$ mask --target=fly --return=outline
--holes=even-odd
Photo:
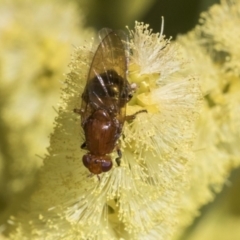
[[[82,149],[86,149],[88,152],[83,156],[82,160],[85,167],[93,174],[98,174],[109,171],[112,167],[112,160],[110,154],[116,148],[118,156],[115,160],[119,167],[122,155],[122,154],[117,142],[121,135],[123,126],[125,121],[134,119],[139,112],[146,112],[146,110],[139,111],[130,116],[126,116],[126,108],[127,102],[129,102],[135,89],[135,84],[131,85],[127,80],[127,58],[123,41],[117,33],[108,29],[102,29],[99,34],[101,41],[94,55],[88,75],[86,84],[82,96],[82,103],[80,109],[74,109],[74,112],[80,114],[81,118],[81,125],[84,131],[85,141],[81,146]]]

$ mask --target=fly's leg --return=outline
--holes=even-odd
[[[132,115],[126,116],[125,119],[127,121],[131,121],[135,119],[137,114],[145,112],[146,114],[147,112],[148,111],[144,109],[144,110],[137,111],[137,112]],[[120,166],[122,155],[121,149],[117,146],[117,151],[119,158],[118,156],[115,160],[118,166]]]
[[[119,147],[117,147],[117,151],[119,158],[118,156],[115,160],[118,166],[120,166],[122,155],[122,153]]]
[[[91,173],[87,176],[90,177],[92,177],[96,174]],[[100,177],[97,173],[96,175],[100,183]]]
[[[72,110],[74,111],[73,112],[78,114],[81,115],[83,114],[83,110],[82,109],[78,109],[76,108]]]
[[[145,110],[142,110],[138,111],[132,115],[129,115],[125,117],[126,122],[127,121],[131,121],[135,119],[136,117],[136,115],[140,114],[138,113],[143,113],[143,112],[147,113],[147,110],[143,109]]]

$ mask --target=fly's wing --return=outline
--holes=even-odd
[[[97,49],[93,58],[88,77],[86,86],[84,92],[82,96],[82,110],[84,106],[84,112],[85,112],[82,116],[82,124],[92,111],[99,109],[104,109],[108,111],[110,115],[116,117],[123,122],[125,117],[126,104],[128,95],[129,88],[129,84],[126,79],[127,65],[127,60],[125,52],[125,47],[121,39],[122,39],[117,33],[111,30],[103,29],[99,32],[99,36],[101,41]]]

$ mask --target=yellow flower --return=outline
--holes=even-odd
[[[67,75],[66,86],[62,93],[62,100],[58,113],[53,134],[50,139],[50,146],[40,176],[40,189],[33,195],[28,207],[28,211],[12,221],[17,225],[16,230],[12,235],[13,240],[25,236],[36,239],[44,238],[54,239],[58,238],[71,239],[154,239],[157,235],[161,239],[165,239],[171,235],[175,224],[175,217],[179,206],[178,199],[186,188],[187,170],[192,157],[192,145],[194,138],[194,126],[200,107],[201,93],[197,78],[178,73],[178,69],[182,68],[186,63],[182,58],[179,46],[169,43],[162,34],[153,34],[144,23],[136,23],[134,31],[130,31],[130,49],[129,80],[137,83],[138,89],[133,99],[127,106],[129,112],[139,109],[147,109],[148,113],[139,114],[133,122],[125,124],[123,131],[124,138],[120,138],[123,154],[121,165],[119,168],[115,162],[112,170],[100,176],[100,183],[96,177],[88,178],[89,172],[82,164],[81,157],[85,152],[79,148],[84,138],[80,124],[80,119],[72,110],[80,105],[80,97],[85,84],[92,57],[92,45],[76,48],[70,66],[71,72]]]
[[[207,12],[202,14],[201,24],[188,34],[179,38],[177,42],[183,46],[184,54],[194,59],[192,66],[192,71],[199,75],[201,80],[200,84],[204,94],[204,107],[196,126],[197,132],[197,138],[194,144],[196,159],[192,164],[189,176],[191,180],[189,189],[182,198],[182,209],[179,214],[179,230],[178,234],[189,225],[190,225],[194,218],[199,215],[199,210],[201,206],[213,200],[215,196],[222,188],[231,170],[239,166],[240,162],[239,138],[240,134],[239,129],[240,120],[239,116],[240,102],[240,94],[239,73],[240,71],[238,46],[235,47],[239,32],[236,26],[240,20],[239,15],[240,6],[238,2],[228,1],[223,0],[220,5],[215,5]],[[205,239],[204,235],[199,237]]]
[[[240,17],[239,19],[240,9],[240,2],[232,0],[221,0],[221,5],[213,5],[208,12],[204,12],[201,17],[201,24],[205,27],[200,27],[203,36],[202,43],[207,44],[212,56],[216,62],[223,65],[223,71],[231,72],[237,76],[239,76],[240,72],[240,65],[239,61],[240,55],[240,47],[237,43],[240,37],[240,32],[238,27],[240,23]]]
[[[81,159],[85,151],[79,148],[84,139],[79,117],[72,110],[80,107],[81,97],[93,56],[91,41],[87,46],[76,48],[70,64],[70,72],[66,77],[65,87],[62,92],[60,105],[49,147],[39,178],[39,187],[25,206],[25,211],[10,219],[10,239],[177,239],[181,233],[199,213],[200,207],[212,200],[221,189],[230,171],[240,164],[239,132],[240,126],[240,94],[239,75],[240,71],[238,46],[239,34],[239,3],[231,0],[222,0],[221,5],[215,5],[206,13],[202,14],[201,25],[186,35],[178,38],[176,42],[171,43],[163,34],[163,27],[161,33],[153,34],[148,25],[136,22],[135,29],[129,31],[130,40],[129,45],[130,54],[129,59],[128,80],[137,85],[136,93],[127,105],[127,115],[132,114],[139,110],[146,109],[147,113],[140,113],[134,121],[125,123],[122,136],[119,140],[123,154],[120,168],[114,161],[112,170],[100,175],[100,181],[95,177],[89,177],[89,172],[83,165]],[[31,88],[28,80],[19,91],[11,87],[17,82],[1,83],[5,88],[4,94],[9,94],[9,89],[13,89],[10,95],[17,101],[21,100],[22,89]],[[17,114],[26,122],[31,114],[38,119],[37,115],[38,111],[34,108],[17,109]],[[4,107],[4,115],[8,127],[19,129],[20,124],[12,125],[15,118],[7,114],[6,107]],[[41,81],[38,85],[43,93],[48,90],[46,81]],[[27,142],[34,149],[31,139],[39,134],[33,127],[33,133]],[[57,72],[60,68],[54,59],[50,64]],[[200,112],[201,100],[201,89],[204,96],[204,104]],[[49,50],[56,44],[42,44]],[[42,63],[49,61],[48,57],[40,57]],[[36,101],[31,101],[28,105],[36,107]],[[197,232],[205,233],[204,226]],[[10,80],[15,72],[9,72]],[[112,159],[116,158],[115,150],[112,154]],[[52,27],[46,36],[51,36]],[[19,66],[13,62],[9,66]],[[2,166],[0,161],[0,168],[3,173]],[[198,239],[205,239],[200,235]],[[211,233],[207,236],[216,236]],[[19,142],[19,137],[15,140]]]
[[[76,12],[76,7],[73,3],[61,4],[51,1],[38,1],[21,0],[17,1],[1,1],[0,6],[0,87],[1,91],[0,102],[0,143],[1,147],[0,152],[0,197],[1,201],[0,214],[0,225],[4,224],[11,214],[17,211],[33,189],[37,171],[42,164],[43,159],[37,156],[43,156],[49,143],[49,135],[51,131],[53,121],[57,114],[53,107],[57,108],[57,102],[59,98],[59,89],[62,84],[64,70],[67,69],[66,62],[70,57],[72,45],[83,42],[83,35],[88,36],[89,30],[82,30],[80,35],[81,24],[82,19],[79,18],[79,12]]]

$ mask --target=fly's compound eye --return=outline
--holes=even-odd
[[[94,174],[100,174],[102,172],[101,161],[102,160],[97,160],[99,159],[95,156],[90,154],[85,154],[82,159],[83,163],[86,168],[88,168],[89,171]]]
[[[102,167],[102,171],[105,172],[109,171],[112,167],[112,161],[104,161],[104,159],[101,163]]]

